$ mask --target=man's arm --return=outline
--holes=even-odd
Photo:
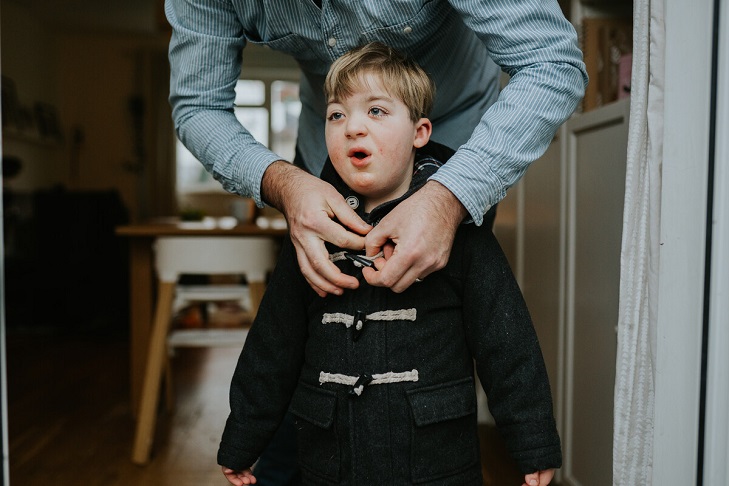
[[[493,0],[474,3],[468,0],[448,0],[461,15],[465,23],[483,42],[491,58],[511,77],[495,103],[485,112],[470,138],[432,178],[451,190],[465,207],[476,224],[481,224],[484,214],[504,197],[507,189],[519,180],[532,162],[543,155],[560,125],[573,113],[583,96],[587,81],[587,75],[574,27],[566,20],[556,0],[524,0],[517,2],[505,0]]]
[[[436,192],[441,200],[450,201],[450,205],[436,204],[424,194],[415,194],[407,204],[396,207],[365,239],[367,253],[374,256],[388,239],[396,243],[394,257],[377,271],[369,271],[364,275],[370,284],[384,286],[393,283],[395,291],[402,291],[418,278],[422,278],[444,266],[448,258],[455,228],[463,219],[463,208],[477,225],[482,224],[484,214],[504,197],[507,189],[520,179],[529,165],[544,153],[558,128],[573,112],[584,94],[587,76],[574,29],[564,17],[556,1],[528,0],[517,2],[495,0],[475,3],[467,0],[449,0],[465,22],[484,43],[493,60],[512,77],[496,101],[485,113],[470,138],[430,180],[441,183]],[[442,192],[444,188],[451,192],[450,196]]]
[[[234,87],[241,70],[241,52],[246,42],[236,14],[229,3],[213,0],[165,0],[166,15],[174,30],[170,44],[171,86],[170,100],[177,133],[184,144],[227,191],[253,198],[259,207],[267,202],[285,213],[303,274],[312,287],[321,297],[326,293],[340,294],[344,288],[354,288],[359,284],[353,277],[344,275],[329,260],[323,241],[329,241],[345,248],[364,249],[363,235],[370,229],[331,186],[280,160],[278,156],[256,141],[233,115]],[[340,225],[333,222],[334,217],[356,233],[349,232]]]
[[[169,50],[171,72],[170,87],[170,100],[176,131],[181,141],[227,191],[254,199],[260,208],[263,204],[260,192],[260,184],[266,168],[280,157],[261,144],[242,126],[233,113],[235,86],[241,71],[241,52],[247,42],[231,3],[214,0],[165,0],[166,16],[173,30]]]

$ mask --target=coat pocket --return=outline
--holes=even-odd
[[[337,397],[335,392],[303,383],[299,383],[292,399],[289,410],[296,418],[295,422],[297,431],[298,452],[298,461],[303,471],[328,481],[338,482],[340,478],[340,460],[339,441],[334,424]]]
[[[413,483],[424,483],[456,474],[479,465],[479,448],[477,428],[476,399],[473,377],[469,377],[446,383],[407,391],[413,419],[411,446],[411,471]]]

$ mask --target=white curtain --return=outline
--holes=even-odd
[[[659,238],[663,120],[664,43],[663,0],[634,0],[633,60],[630,125],[629,130],[621,262],[620,300],[615,395],[613,457],[613,484],[617,486],[651,485],[653,446],[654,382],[657,309]]]

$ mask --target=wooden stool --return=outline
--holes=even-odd
[[[173,303],[178,292],[182,298],[187,290],[189,296],[202,296],[211,301],[231,299],[241,293],[241,286],[212,286],[207,289],[178,287],[179,276],[183,274],[190,275],[245,275],[248,282],[252,316],[256,313],[264,292],[266,274],[274,269],[277,246],[275,239],[263,237],[232,237],[185,236],[181,237],[160,237],[154,242],[155,266],[158,279],[158,292],[149,345],[132,452],[132,462],[145,465],[149,460],[154,434],[162,378],[168,355],[168,340],[171,345],[215,346],[222,344],[242,344],[245,338],[245,329],[224,329],[198,330],[193,333],[181,333],[178,337],[170,332]]]

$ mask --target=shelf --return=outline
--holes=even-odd
[[[3,143],[11,141],[46,148],[58,148],[62,147],[64,143],[62,139],[44,138],[36,134],[19,132],[6,128],[2,129],[2,137]]]

